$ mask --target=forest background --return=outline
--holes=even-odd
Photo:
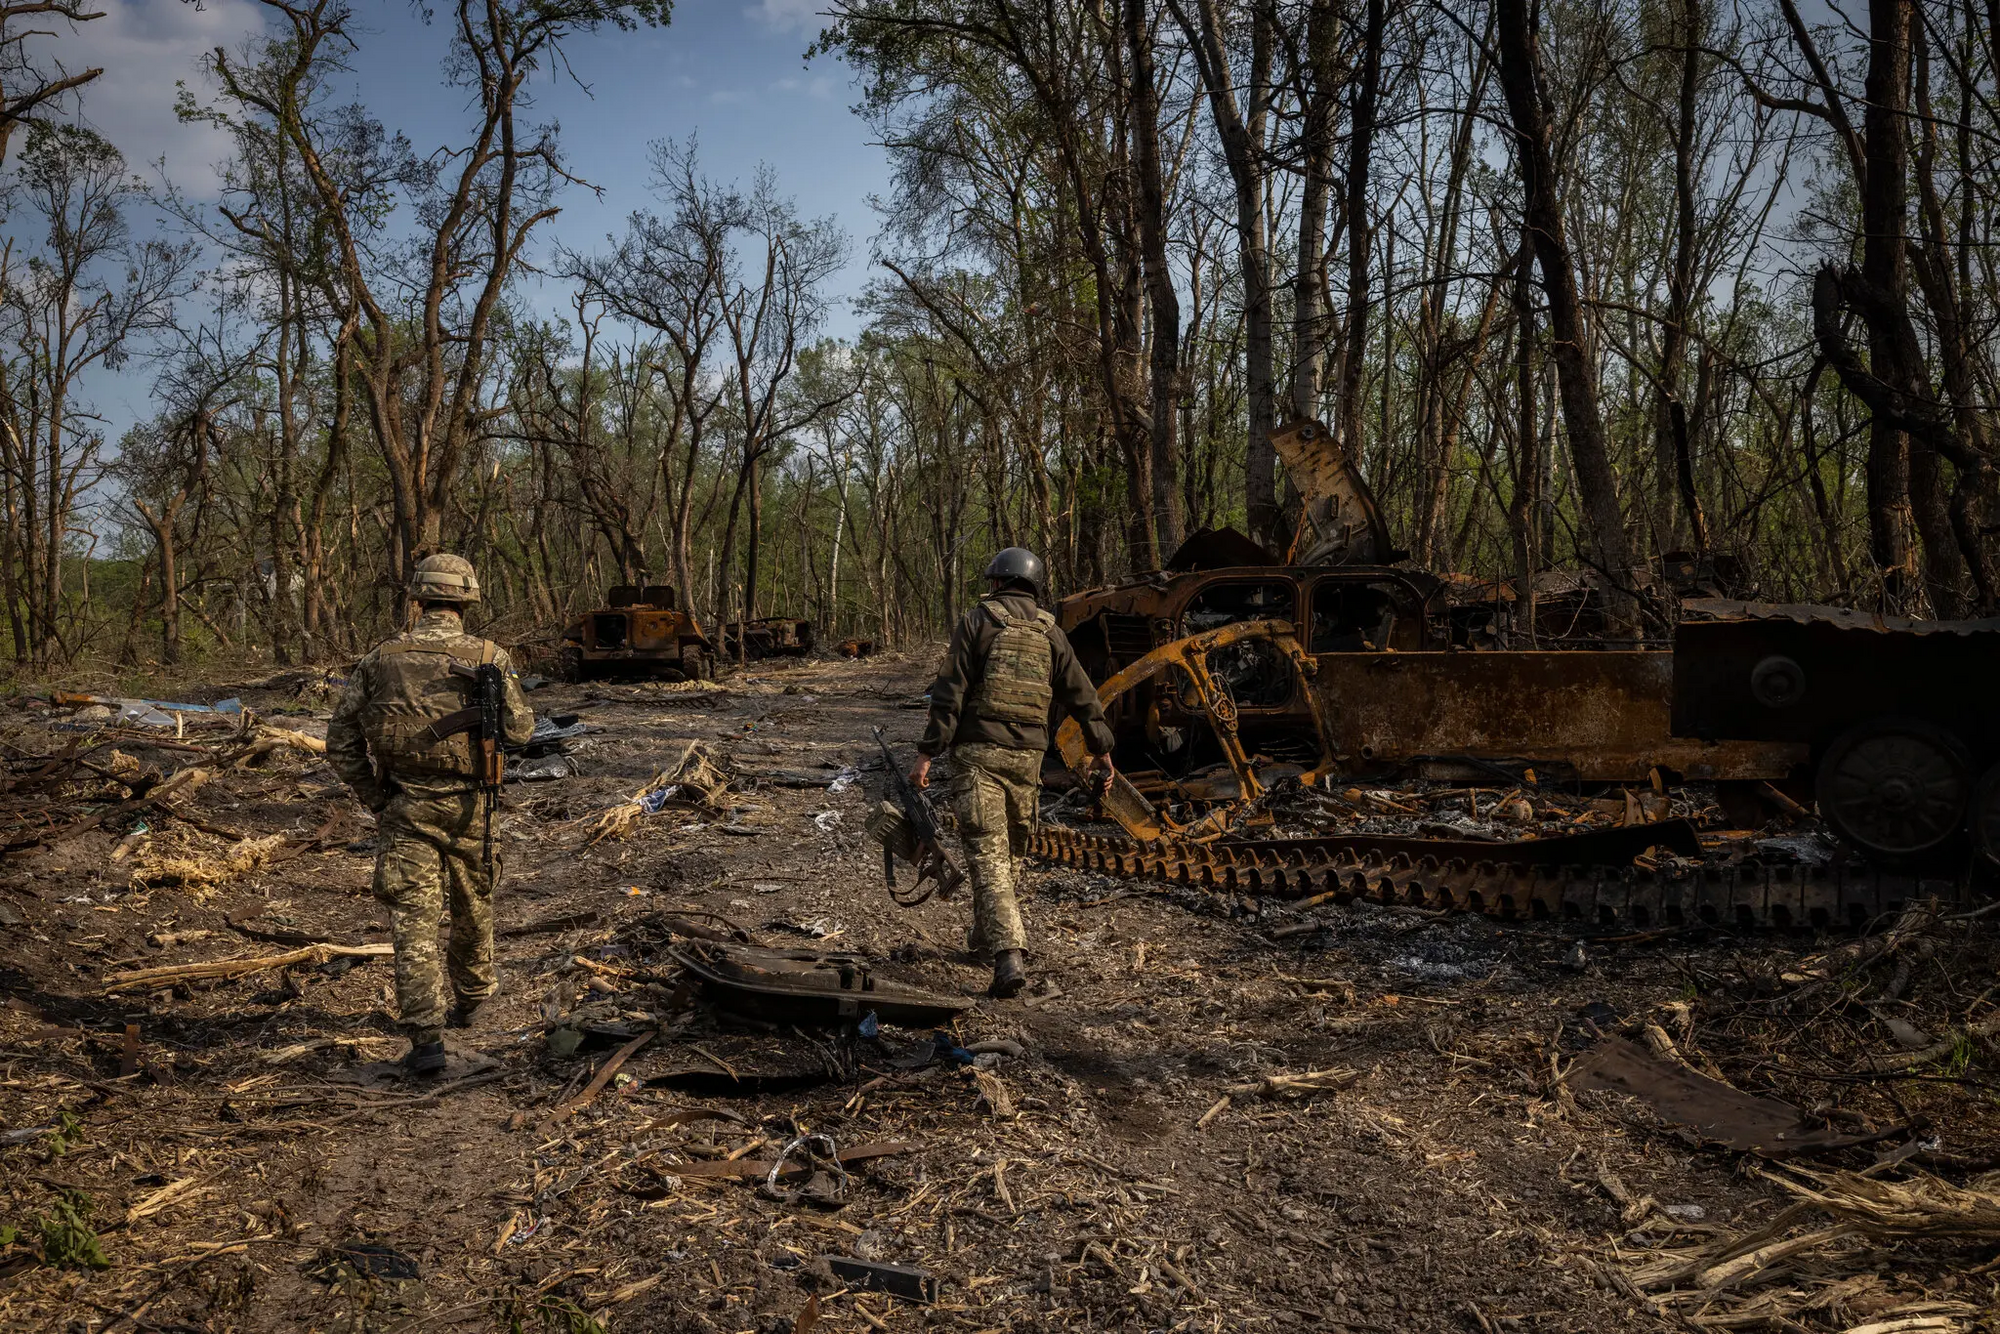
[[[890,169],[849,338],[827,332],[855,238],[801,210],[770,170],[714,170],[692,135],[651,130],[649,202],[598,248],[550,239],[563,201],[587,190],[534,98],[554,80],[592,80],[570,54],[587,36],[668,26],[668,0],[438,0],[424,11],[461,124],[448,143],[418,143],[342,92],[372,57],[367,13],[339,0],[256,0],[263,31],[189,63],[178,118],[228,146],[215,192],[184,192],[89,127],[102,73],[74,60],[91,5],[0,0],[0,670],[339,659],[398,624],[407,569],[428,550],[458,550],[479,564],[488,634],[534,643],[618,582],[670,581],[705,622],[776,613],[811,617],[825,633],[906,642],[940,631],[999,545],[1042,551],[1057,594],[1157,568],[1188,532],[1231,524],[1282,553],[1298,509],[1267,437],[1281,420],[1319,417],[1374,489],[1414,564],[1532,589],[1539,570],[1584,570],[1637,631],[1656,634],[1673,612],[1649,587],[1667,552],[1721,562],[1758,595],[1953,618],[1995,611],[1995,468],[2000,0],[1869,0],[1857,10],[1765,0],[830,0],[809,57],[837,64]],[[114,432],[92,395],[142,375],[142,419]]]

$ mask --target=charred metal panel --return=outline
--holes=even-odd
[[[1401,554],[1393,551],[1388,526],[1368,486],[1326,427],[1317,421],[1290,421],[1271,433],[1270,440],[1304,502],[1294,558],[1303,565],[1379,564],[1399,559]]]
[[[1167,572],[1187,572],[1230,567],[1279,565],[1280,561],[1258,543],[1232,527],[1201,529],[1186,538],[1165,565]]]
[[[2000,621],[1917,622],[1840,609],[1703,601],[1688,603],[1686,611],[1718,619],[1684,619],[1676,630],[1672,727],[1676,735],[1701,738],[1752,738],[1824,745],[1857,721],[1884,715],[1925,720],[1950,730],[1980,757],[2000,754]]]
[[[1317,655],[1313,685],[1336,753],[1348,764],[1403,764],[1449,757],[1526,760],[1553,764],[1582,781],[1637,781],[1657,766],[1690,779],[1766,779],[1784,776],[1807,757],[1804,746],[1770,742],[1710,741],[1672,736],[1668,730],[1675,655],[1658,652],[1483,652],[1331,653]]]

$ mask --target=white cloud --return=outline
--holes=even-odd
[[[262,10],[251,0],[204,0],[199,9],[183,0],[96,0],[105,17],[73,27],[37,44],[42,54],[55,54],[72,73],[99,66],[105,72],[81,90],[82,120],[118,147],[132,169],[151,178],[153,163],[164,157],[168,179],[198,198],[213,194],[216,182],[214,165],[229,155],[228,137],[212,127],[181,124],[174,112],[178,82],[185,81],[200,97],[206,89],[197,62],[219,45],[233,53],[247,36],[263,31]]]
[[[830,23],[824,12],[832,8],[832,0],[757,0],[747,11],[770,29],[782,32],[810,36],[815,36]]]

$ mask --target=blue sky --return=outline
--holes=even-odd
[[[815,15],[825,0],[679,0],[669,28],[603,32],[568,45],[571,69],[587,86],[545,75],[534,84],[535,118],[559,121],[571,169],[603,190],[600,198],[580,188],[564,195],[562,215],[544,225],[537,251],[545,257],[557,241],[579,249],[600,248],[633,209],[649,206],[647,148],[654,140],[698,135],[704,169],[714,178],[747,182],[759,162],[768,163],[806,216],[832,216],[848,235],[850,263],[836,285],[839,297],[853,297],[869,279],[866,257],[877,222],[868,200],[888,187],[886,160],[850,107],[857,97],[849,69],[825,57],[807,65],[802,56],[823,21]],[[121,147],[135,167],[164,158],[168,174],[183,191],[198,198],[213,196],[213,164],[227,152],[220,134],[177,123],[172,112],[178,80],[207,93],[196,62],[218,44],[234,50],[261,28],[263,8],[250,0],[204,0],[200,10],[179,0],[96,0],[106,16],[42,44],[72,70],[100,65],[106,73],[85,90],[82,119]],[[445,84],[441,71],[449,28],[424,21],[410,0],[353,0],[365,30],[353,60],[355,93],[387,127],[407,133],[419,153],[463,142],[470,119],[464,91]],[[144,413],[148,371],[138,367],[88,388],[114,443],[125,425]],[[833,315],[830,332],[852,335],[858,324],[845,304]],[[548,292],[537,303],[560,308],[562,295]],[[442,12],[449,0],[430,0]]]

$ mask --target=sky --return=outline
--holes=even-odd
[[[696,134],[705,171],[717,180],[748,182],[760,162],[773,168],[780,189],[809,217],[831,216],[849,237],[849,264],[833,286],[840,300],[828,332],[851,336],[859,324],[848,302],[870,278],[866,255],[878,222],[869,201],[888,187],[887,159],[850,108],[859,98],[850,70],[831,58],[804,61],[826,0],[678,0],[669,27],[625,32],[609,29],[566,45],[572,77],[537,76],[531,118],[559,122],[570,169],[602,191],[572,190],[563,195],[561,215],[544,224],[536,248],[546,257],[557,242],[579,250],[601,249],[633,210],[650,206],[648,145]],[[217,164],[229,148],[220,131],[178,123],[173,110],[180,82],[204,99],[210,91],[197,62],[218,45],[234,51],[263,30],[263,6],[247,0],[94,0],[106,17],[65,30],[37,45],[74,72],[96,66],[106,72],[84,89],[80,119],[110,140],[149,178],[157,161],[189,197],[214,198]],[[420,154],[464,141],[472,115],[465,91],[447,84],[441,71],[450,28],[425,19],[412,0],[352,0],[361,25],[352,92],[388,129],[405,133]],[[145,415],[150,371],[135,363],[87,388],[114,444],[126,425]],[[529,293],[537,305],[560,308],[561,293]],[[448,14],[449,0],[430,0],[430,6]]]

